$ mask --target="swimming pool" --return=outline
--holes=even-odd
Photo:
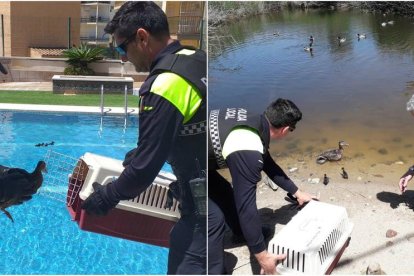
[[[166,274],[168,249],[87,232],[80,230],[75,222],[72,222],[64,203],[45,196],[41,193],[34,196],[32,200],[19,206],[13,206],[8,209],[16,222],[13,224],[5,215],[0,214],[2,229],[0,236],[0,274]],[[77,115],[41,113],[0,111],[0,164],[7,166],[21,167],[29,171],[33,170],[38,160],[43,159],[49,149],[78,159],[86,151],[122,160],[126,152],[136,146],[138,123],[135,116],[130,116],[127,120],[127,127],[124,129],[124,117],[104,116],[101,123],[100,115]],[[164,165],[164,170],[171,171],[170,166]]]

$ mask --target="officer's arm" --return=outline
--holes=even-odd
[[[149,93],[142,98],[142,105],[146,108],[139,113],[139,132],[138,147],[135,156],[119,177],[114,183],[110,189],[114,196],[121,200],[133,198],[146,189],[153,181],[165,162],[167,158],[173,143],[173,139],[178,131],[183,119],[183,117],[179,110],[168,101],[160,96],[152,93]]]
[[[268,175],[271,180],[284,190],[291,193],[291,194],[295,194],[297,192],[298,188],[293,182],[285,173],[279,165],[277,165],[268,152],[264,154],[264,162],[263,171]]]
[[[253,254],[256,254],[266,250],[264,238],[261,231],[262,227],[261,222],[256,203],[256,187],[261,178],[261,173],[263,166],[262,156],[260,152],[251,150],[243,150],[233,152],[225,159],[230,171],[232,179],[235,202],[243,234],[246,239],[248,247]]]

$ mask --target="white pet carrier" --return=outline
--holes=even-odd
[[[92,183],[96,182],[105,185],[117,178],[123,171],[122,161],[90,153],[86,153],[77,160],[55,152],[48,152],[46,158],[48,166],[53,171],[52,176],[48,176],[45,180],[43,192],[50,195],[50,191],[59,190],[64,184],[67,188],[66,199],[67,208],[73,220],[77,222],[81,229],[104,234],[161,246],[169,247],[169,233],[179,217],[178,202],[174,199],[170,207],[165,208],[170,182],[177,180],[173,174],[166,172],[160,172],[152,184],[137,197],[131,200],[121,202],[105,216],[96,216],[87,214],[81,207],[82,203],[93,191]]]
[[[278,233],[274,237],[269,244],[269,252],[276,254],[286,254],[287,256],[283,261],[277,265],[277,272],[281,274],[310,274],[317,275],[330,274],[337,263],[343,252],[349,243],[351,233],[354,225],[348,220],[348,216],[345,208],[317,201],[311,201]]]

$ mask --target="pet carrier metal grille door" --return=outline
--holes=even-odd
[[[269,252],[276,254],[286,254],[287,256],[285,260],[277,265],[277,272],[283,274],[329,274],[333,269],[349,242],[351,232],[353,228],[353,224],[348,220],[348,216],[345,208],[317,201],[311,201],[278,233],[274,237],[269,244]]]

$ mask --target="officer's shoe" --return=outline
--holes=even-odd
[[[274,228],[269,225],[264,224],[263,226],[262,224],[262,233],[264,237],[265,241],[266,241],[274,236]],[[232,243],[235,244],[239,244],[246,243],[245,236],[244,238],[243,234],[239,234],[241,235],[232,235]]]

